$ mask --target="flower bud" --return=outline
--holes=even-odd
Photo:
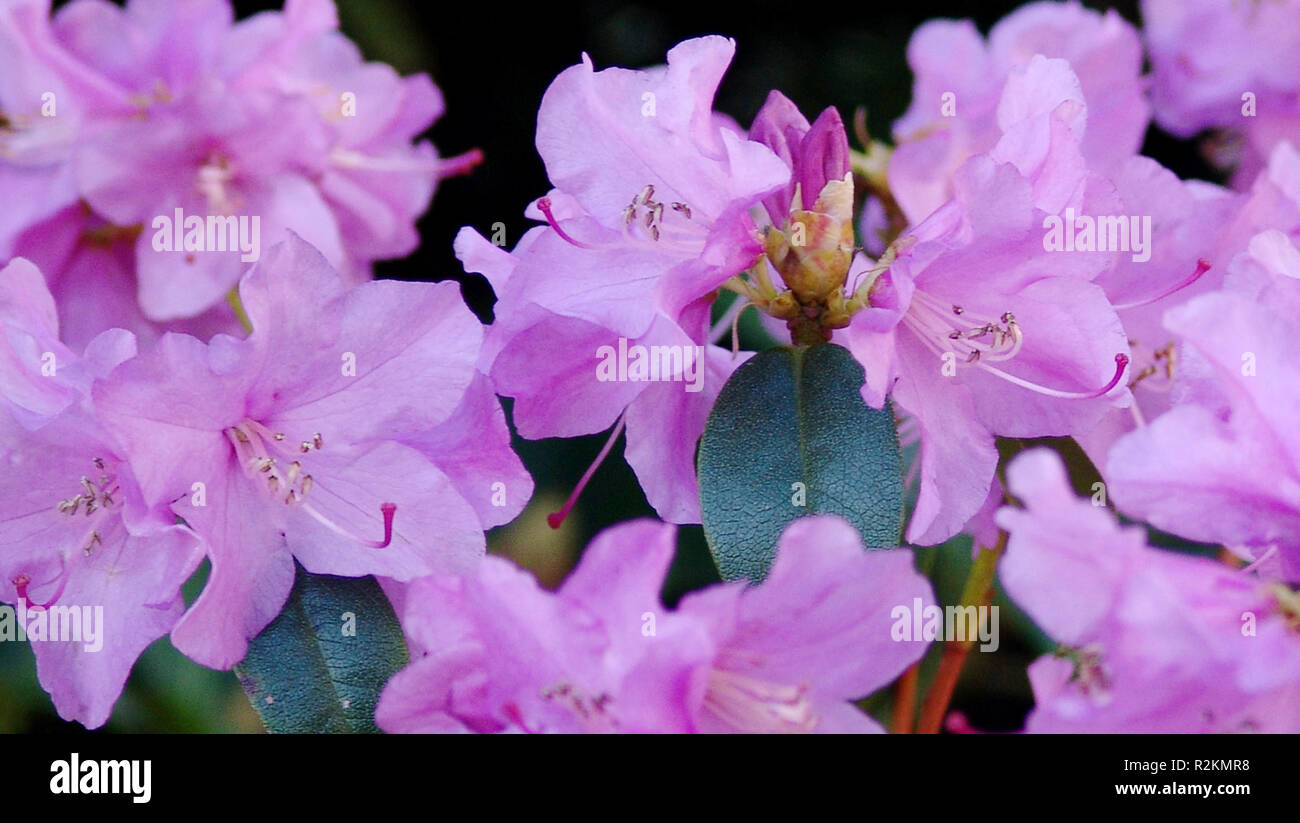
[[[851,174],[846,174],[844,179],[831,181],[823,187],[811,210],[795,209],[783,229],[770,228],[765,238],[765,252],[787,286],[802,306],[824,306],[831,294],[839,292],[844,285],[852,258],[854,246],[852,215],[853,188]]]

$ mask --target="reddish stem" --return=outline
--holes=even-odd
[[[893,715],[892,729],[895,734],[912,734],[917,702],[920,662],[918,661],[906,670],[896,685],[896,696]]]
[[[975,638],[964,641],[950,641],[945,644],[938,671],[922,706],[920,718],[917,725],[917,734],[937,734],[942,727],[944,718],[969,651],[975,645]],[[973,564],[962,593],[961,606],[988,607],[992,598],[994,577],[998,561],[1006,548],[1007,534],[1000,531],[997,543],[993,548],[983,548]]]

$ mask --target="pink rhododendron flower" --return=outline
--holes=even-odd
[[[1088,430],[1112,404],[1123,405],[1129,396],[1121,381],[1127,365],[1127,344],[1120,323],[1101,289],[1090,282],[1105,258],[1043,251],[1043,213],[1035,208],[1032,184],[1012,166],[977,156],[956,174],[956,197],[896,244],[901,249],[869,287],[870,307],[856,315],[841,341],[866,368],[865,401],[880,408],[887,394],[916,421],[903,429],[904,441],[920,438],[919,497],[907,531],[908,542],[934,545],[957,533],[988,499],[997,461],[994,436],[1027,437],[1071,434]]]
[[[376,712],[377,722],[389,732],[583,732],[592,731],[661,732],[881,731],[878,725],[850,703],[887,684],[924,653],[925,644],[891,640],[892,608],[933,599],[929,584],[913,569],[911,553],[903,550],[864,551],[858,533],[841,519],[826,516],[802,518],[785,529],[770,576],[760,585],[724,584],[686,596],[671,613],[658,598],[674,550],[675,527],[647,520],[621,524],[598,535],[558,593],[543,592],[529,574],[491,556],[468,576],[434,575],[408,586],[403,624],[417,657],[387,685]]]
[[[422,135],[445,109],[433,80],[365,61],[329,0],[297,0],[238,21],[231,0],[0,0],[0,641],[30,639],[38,678],[61,716],[92,728],[106,723],[139,655],[164,635],[196,663],[225,670],[246,658],[258,688],[297,674],[294,660],[258,662],[248,646],[282,611],[298,573],[377,578],[400,618],[411,660],[381,691],[359,695],[387,732],[562,733],[883,732],[858,704],[913,667],[895,694],[900,731],[910,726],[933,617],[912,611],[935,597],[907,548],[864,549],[871,527],[820,513],[796,519],[764,547],[774,555],[767,578],[694,590],[670,610],[661,600],[680,525],[702,522],[696,448],[721,388],[747,360],[736,331],[746,308],[782,343],[842,346],[864,369],[861,399],[895,427],[908,466],[902,481],[907,543],[929,547],[969,533],[977,550],[962,602],[1000,586],[1058,647],[1027,667],[1035,702],[1026,732],[1300,732],[1300,212],[1300,0],[1142,0],[1145,30],[1079,1],[1026,3],[982,35],[972,20],[931,20],[907,44],[914,94],[888,145],[863,133],[856,153],[835,107],[810,116],[774,89],[747,128],[713,107],[738,45],[722,35],[684,40],[652,69],[597,68],[587,54],[553,79],[538,107],[535,145],[550,182],[523,211],[533,224],[512,247],[463,226],[453,247],[466,271],[484,274],[498,298],[485,330],[453,284],[373,280],[374,262],[410,254],[439,179],[476,166],[480,152],[444,159]],[[605,433],[606,444],[549,524],[558,528],[617,441],[657,517],[603,530],[554,592],[502,556],[485,556],[485,531],[519,516],[534,487],[511,441]],[[818,391],[800,397],[799,447],[811,462],[866,466],[863,485],[898,465],[820,426],[839,408]],[[1150,118],[1233,174],[1229,186],[1187,179],[1140,153]],[[922,701],[918,730],[972,731],[962,711],[948,713],[968,645],[951,645]],[[1002,462],[998,438],[1071,438],[1102,472],[1091,501],[1076,497],[1059,453],[1037,447]],[[763,448],[736,464],[800,508],[827,495],[774,474]],[[1152,547],[1148,530],[1204,543],[1219,560]],[[180,590],[208,560],[206,586],[190,607]],[[709,528],[710,551],[722,558],[739,531]],[[744,499],[708,494],[706,504],[744,515]],[[497,394],[512,398],[512,429]],[[754,518],[782,517],[765,502]]]
[[[471,166],[477,155],[442,162],[427,142],[411,143],[443,110],[441,95],[426,76],[402,79],[386,66],[363,63],[355,47],[338,33],[334,5],[327,0],[291,0],[283,13],[267,12],[234,24],[227,0],[132,0],[125,9],[97,0],[77,0],[48,19],[48,2],[22,0],[0,20],[0,42],[13,43],[14,70],[23,78],[50,79],[65,93],[68,114],[57,136],[40,123],[29,138],[22,129],[41,118],[24,117],[9,143],[42,141],[47,151],[24,151],[19,161],[62,183],[71,167],[74,185],[58,187],[61,197],[0,234],[0,251],[34,219],[55,214],[79,196],[101,218],[120,228],[141,226],[134,245],[140,304],[149,319],[163,321],[198,315],[220,301],[256,257],[292,230],[320,249],[331,263],[354,279],[365,279],[372,260],[410,253],[418,239],[412,223],[428,204],[438,178]],[[24,115],[36,105],[25,87],[0,91],[0,106],[14,99]],[[226,223],[214,227],[207,218],[239,218],[238,249]],[[0,180],[17,175],[8,160],[0,159]]]
[[[1151,97],[1157,124],[1179,137],[1189,138],[1206,129],[1225,129],[1231,136],[1220,140],[1214,155],[1219,164],[1236,169],[1232,182],[1240,188],[1247,187],[1264,166],[1275,144],[1300,132],[1300,3],[1290,0],[1239,3],[1220,0],[1142,0],[1143,35],[1150,57],[1152,69]]]
[[[30,226],[76,201],[75,175],[68,161],[83,112],[85,98],[62,81],[54,67],[42,64],[38,56],[46,34],[43,23],[49,5],[41,0],[11,0],[0,5],[0,191],[5,191],[5,207],[0,210],[0,262],[14,257],[13,242],[17,235]]]
[[[915,75],[912,106],[892,127],[897,144],[889,166],[890,190],[912,223],[918,223],[952,196],[952,176],[968,157],[993,150],[1011,122],[1019,118],[1009,82],[1038,55],[1066,60],[1075,73],[1078,102],[1087,104],[1088,131],[1078,148],[1091,167],[1105,174],[1139,149],[1149,116],[1140,76],[1142,55],[1137,32],[1112,9],[1102,14],[1073,3],[1033,3],[1020,8],[993,27],[986,43],[971,21],[934,20],[918,28],[908,45],[908,61]]]
[[[1286,140],[1276,145],[1267,170],[1256,178],[1249,192],[1239,194],[1198,180],[1181,181],[1149,158],[1132,157],[1111,178],[1118,201],[1111,213],[1151,217],[1151,229],[1143,259],[1120,253],[1094,282],[1103,287],[1118,313],[1129,340],[1132,365],[1129,379],[1135,402],[1127,409],[1116,409],[1088,430],[1075,435],[1098,467],[1105,465],[1109,448],[1119,436],[1164,413],[1189,391],[1180,379],[1196,357],[1163,322],[1165,312],[1196,297],[1222,289],[1232,258],[1245,251],[1254,235],[1273,228],[1300,239],[1300,157]]]
[[[1165,326],[1183,339],[1196,359],[1186,398],[1157,419],[1120,439],[1111,450],[1106,471],[1115,503],[1124,513],[1144,519],[1163,530],[1197,540],[1222,544],[1246,558],[1259,561],[1263,572],[1292,581],[1300,580],[1300,444],[1294,415],[1300,406],[1300,371],[1292,343],[1300,332],[1300,252],[1288,236],[1273,229],[1252,239],[1248,252],[1233,260],[1223,291],[1202,296],[1165,314]]]
[[[204,591],[172,633],[176,647],[206,666],[228,667],[242,659],[248,641],[277,614],[292,585],[295,558],[311,573],[357,576],[374,574],[405,581],[435,571],[464,570],[484,552],[483,529],[517,514],[531,493],[531,482],[509,450],[502,417],[475,368],[482,332],[454,285],[374,281],[350,289],[320,254],[293,236],[268,254],[241,282],[240,295],[254,330],[246,341],[219,335],[207,345],[188,335],[166,334],[153,349],[119,367],[93,390],[97,413],[119,439],[149,505],[167,505],[204,539],[213,570]],[[490,508],[495,491],[506,505],[500,512]]]
[[[134,252],[136,230],[118,228],[93,214],[82,204],[74,204],[20,234],[14,242],[15,254],[33,261],[46,275],[47,284],[57,306],[62,339],[71,347],[82,347],[99,334],[113,328],[129,330],[147,348],[166,332],[183,332],[206,340],[219,333],[243,336],[243,330],[230,304],[223,300],[198,316],[157,323],[146,316],[139,305]]]
[[[1107,451],[1117,437],[1166,410],[1178,392],[1173,388],[1181,370],[1181,341],[1163,326],[1164,311],[1221,287],[1226,268],[1225,243],[1245,198],[1206,182],[1181,180],[1148,157],[1133,156],[1110,179],[1115,188],[1115,204],[1106,213],[1129,223],[1122,231],[1132,239],[1134,226],[1149,235],[1142,239],[1143,251],[1139,254],[1117,254],[1094,282],[1104,289],[1126,332],[1131,365],[1128,380],[1134,397],[1128,408],[1115,408],[1089,428],[1074,434],[1096,465],[1104,465]]]
[[[41,684],[51,695],[60,716],[92,728],[105,723],[137,657],[151,643],[169,631],[185,609],[179,588],[203,558],[196,537],[163,510],[146,506],[119,445],[95,420],[87,397],[90,383],[136,352],[131,334],[112,330],[94,339],[81,357],[57,341],[57,320],[39,271],[20,258],[0,271],[0,333],[10,345],[0,369],[0,600],[18,607],[3,630],[3,640],[17,640],[15,619],[30,640]],[[32,396],[55,400],[33,414]],[[26,390],[40,384],[51,391],[40,396]]]
[[[1268,229],[1277,229],[1295,238],[1300,236],[1300,152],[1292,140],[1281,140],[1271,151],[1266,168],[1256,177],[1248,190],[1243,193],[1238,211],[1219,237],[1219,245],[1213,253],[1217,259],[1228,261],[1245,250],[1256,234]]]
[[[537,146],[556,190],[530,207],[528,214],[550,225],[530,231],[509,255],[467,229],[457,239],[457,253],[469,270],[485,273],[497,291],[496,318],[484,349],[484,366],[498,392],[516,399],[513,417],[521,435],[530,438],[589,434],[627,425],[626,456],[660,517],[673,522],[700,522],[693,449],[717,392],[741,359],[711,344],[708,312],[721,283],[753,264],[763,249],[748,210],[790,180],[790,170],[767,148],[722,125],[711,110],[714,92],[734,52],[734,42],[718,36],[687,41],[670,50],[666,67],[644,71],[609,69],[596,72],[588,59],[560,74],[544,96],[538,116]],[[601,372],[602,352],[634,351],[659,359],[653,352],[675,353],[658,380],[623,369]]]
[[[999,572],[1006,591],[1063,650],[1037,660],[1028,671],[1037,704],[1025,724],[1029,732],[1193,732],[1240,731],[1293,732],[1300,728],[1300,637],[1292,627],[1296,618],[1294,594],[1212,560],[1147,547],[1142,528],[1119,526],[1110,513],[1074,496],[1059,457],[1041,448],[1020,455],[1008,467],[1008,488],[1027,508],[1002,508],[997,521],[1011,535]]]
[[[0,320],[4,325],[4,333],[0,340],[0,389],[7,401],[8,411],[33,429],[77,400],[78,389],[66,379],[50,380],[51,372],[57,377],[60,362],[71,365],[79,358],[59,338],[59,323],[56,308],[39,270],[27,260],[17,259],[0,270]]]

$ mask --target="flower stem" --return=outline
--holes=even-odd
[[[831,337],[830,330],[823,327],[817,318],[810,318],[801,311],[796,317],[787,321],[787,327],[791,334],[792,344],[798,346],[810,346],[829,341]]]
[[[963,641],[950,641],[946,643],[936,675],[922,707],[916,733],[925,734],[938,734],[967,655],[976,642],[975,637]],[[987,607],[992,600],[993,584],[997,564],[1006,547],[1007,533],[1000,530],[995,547],[983,547],[973,564],[964,586],[960,602],[961,606]]]
[[[920,661],[906,670],[896,685],[896,694],[893,714],[892,731],[896,734],[912,734],[917,701]]]

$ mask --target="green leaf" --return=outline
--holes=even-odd
[[[721,391],[708,420],[699,447],[698,462],[703,524],[708,544],[723,578],[761,580],[770,566],[780,533],[793,519],[810,514],[837,514],[857,526],[869,548],[899,546],[903,522],[902,460],[891,406],[873,410],[860,399],[864,370],[845,349],[829,343],[809,347],[782,347],[761,352],[737,369]],[[798,506],[801,484],[804,506]]]
[[[270,733],[378,733],[373,716],[381,688],[409,659],[404,637],[389,601],[373,578],[344,578],[309,574],[298,566],[295,585],[281,614],[251,642],[246,658],[235,669],[245,693]]]

